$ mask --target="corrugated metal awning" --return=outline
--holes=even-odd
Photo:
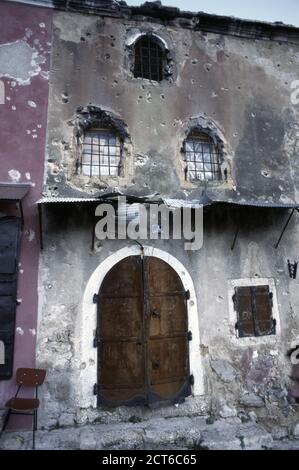
[[[37,201],[37,204],[50,204],[57,203],[76,203],[95,202],[99,202],[100,198],[87,198],[67,197],[44,197]]]
[[[0,200],[7,201],[21,201],[26,195],[29,191],[31,187],[31,185],[30,184],[22,183],[0,183]]]
[[[283,202],[263,201],[241,200],[214,200],[213,202],[214,204],[221,203],[244,206],[252,207],[271,208],[283,208],[287,209],[294,208],[298,208],[299,204],[298,203],[290,202]]]
[[[126,197],[128,203],[139,202],[159,202],[155,198],[159,195],[157,193],[141,196],[129,194],[125,194],[119,190],[115,191],[109,190],[96,195],[93,197],[65,197],[61,196],[53,197],[43,197],[37,201],[37,204],[43,205],[46,204],[51,204],[70,203],[74,203],[101,202],[107,200],[111,200],[115,201],[120,196]],[[158,199],[161,201],[161,198]]]

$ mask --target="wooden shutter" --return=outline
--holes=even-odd
[[[235,289],[234,302],[237,313],[238,320],[237,321],[236,328],[238,329],[239,337],[256,336],[263,336],[273,334],[275,334],[275,321],[272,316],[272,294],[269,289],[269,286],[247,286],[245,287],[236,287]]]
[[[237,326],[239,337],[255,336],[255,332],[253,316],[252,308],[251,295],[251,291],[250,287],[235,287],[235,294],[234,298],[235,308],[237,312]]]
[[[16,303],[17,291],[17,277],[20,237],[21,222],[19,218],[15,217],[4,217],[0,219],[0,340],[4,345],[4,364],[0,364],[0,379],[4,380],[12,377],[13,365],[14,337],[15,325]]]
[[[275,334],[275,324],[273,320],[272,313],[272,295],[269,290],[269,286],[254,286],[255,315],[255,319],[257,334],[257,336]]]

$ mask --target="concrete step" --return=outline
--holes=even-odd
[[[54,429],[50,431],[40,430],[36,432],[36,449],[94,449],[117,450],[134,449],[158,450],[175,449],[180,450],[189,449],[193,450],[216,449],[233,449],[240,450],[244,449],[253,450],[277,448],[289,445],[299,448],[299,441],[274,441],[270,433],[260,426],[252,422],[243,424],[235,420],[228,421],[223,419],[207,425],[205,417],[176,417],[174,418],[156,418],[141,422],[133,423],[95,424]],[[20,432],[7,432],[2,434],[0,441],[0,449],[30,449],[32,444],[32,433],[28,431]]]

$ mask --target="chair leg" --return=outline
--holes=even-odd
[[[35,450],[35,432],[37,428],[37,410],[34,410],[33,417],[33,442],[32,449]]]
[[[12,410],[8,409],[5,415],[2,428],[1,433],[2,434],[5,430],[7,426],[11,412],[11,411]]]

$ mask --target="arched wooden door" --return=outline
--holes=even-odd
[[[96,344],[98,348],[98,383],[97,390],[99,403],[110,405],[125,405],[170,403],[190,394],[189,359],[189,339],[186,300],[186,293],[178,275],[166,262],[154,257],[130,256],[117,263],[108,273],[104,279],[98,295],[98,327]]]

